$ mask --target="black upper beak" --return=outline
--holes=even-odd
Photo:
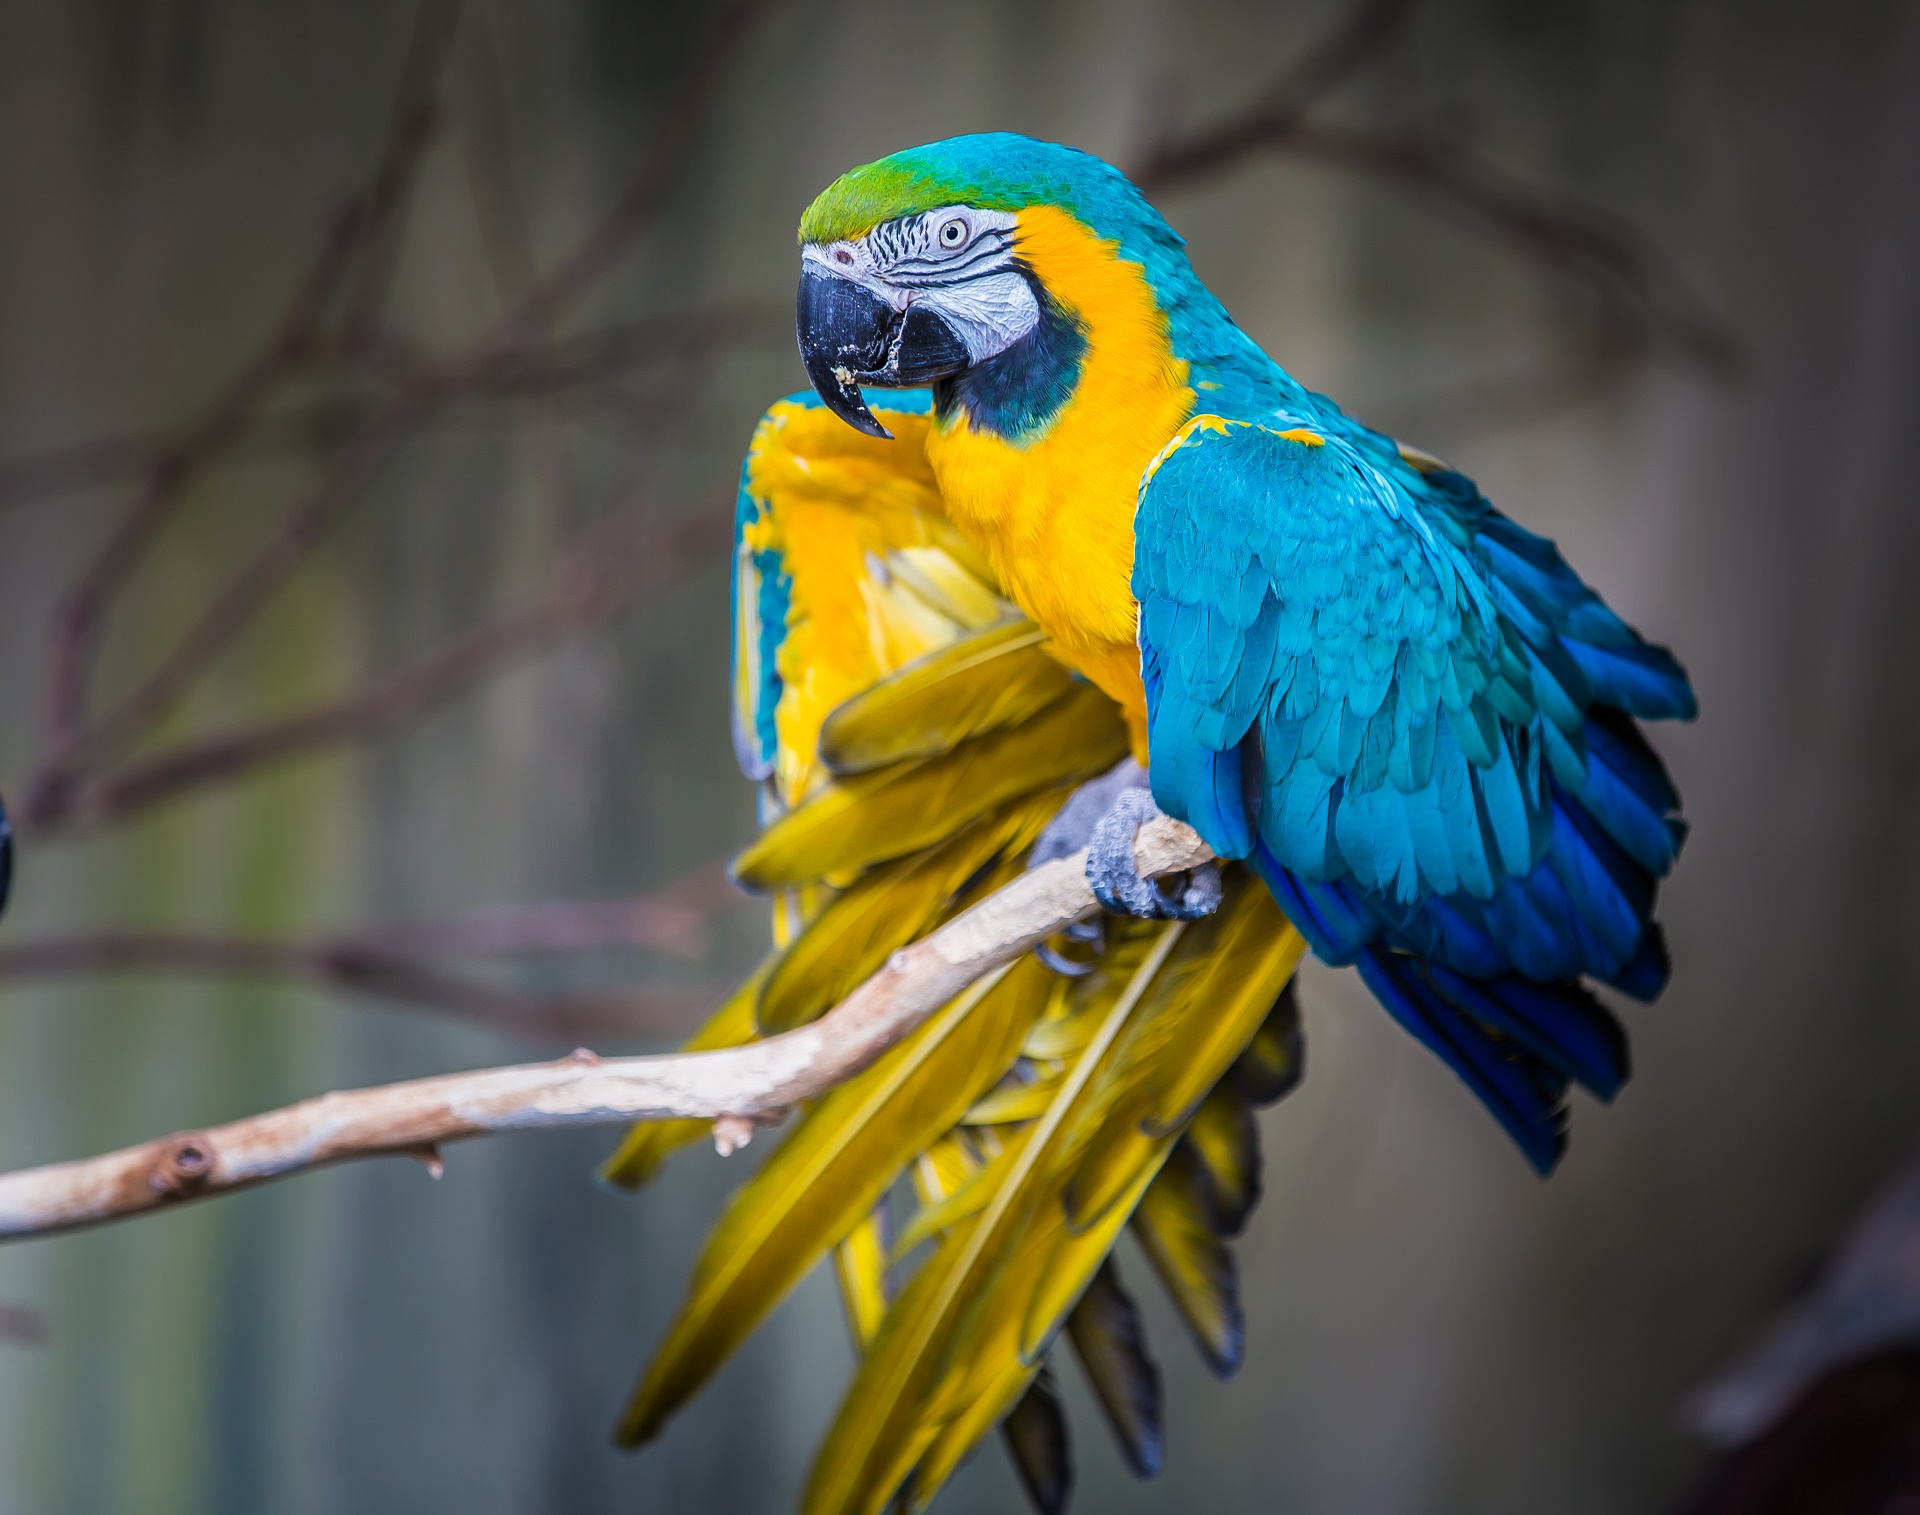
[[[932,311],[914,304],[900,312],[860,284],[809,269],[803,272],[798,291],[796,316],[799,349],[809,380],[827,407],[858,430],[877,437],[891,436],[867,407],[860,386],[912,387],[964,371],[971,360],[964,344],[950,326]]]

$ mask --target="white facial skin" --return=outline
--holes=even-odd
[[[858,239],[803,245],[803,267],[859,284],[899,311],[918,303],[940,315],[966,345],[971,361],[977,364],[1004,351],[1038,324],[1039,308],[1029,282],[1014,265],[1014,214],[958,206],[933,210],[880,225]]]

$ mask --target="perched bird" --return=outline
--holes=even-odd
[[[765,829],[735,864],[741,882],[776,892],[776,953],[693,1041],[724,1046],[817,1017],[901,946],[1033,863],[1089,848],[1088,879],[1110,914],[966,993],[896,1051],[815,1106],[727,1210],[620,1430],[643,1442],[819,1258],[833,1252],[861,1362],[808,1482],[808,1513],[924,1507],[960,1460],[997,1423],[1038,1508],[1062,1508],[1072,1479],[1064,1419],[1045,1368],[1054,1347],[1072,1348],[1136,1473],[1161,1466],[1160,1378],[1108,1253],[1129,1223],[1212,1368],[1233,1372],[1242,1332],[1230,1250],[1259,1191],[1255,1107],[1292,1087],[1302,1055],[1290,977],[1304,951],[1357,968],[1388,1011],[1455,1069],[1542,1172],[1561,1154],[1570,1082],[1609,1099],[1628,1074],[1625,1036],[1585,980],[1651,999],[1669,971],[1653,899],[1685,836],[1674,788],[1634,720],[1694,715],[1685,673],[1606,608],[1546,542],[1500,515],[1464,476],[1361,425],[1290,377],[1239,330],[1189,266],[1182,241],[1116,169],[1066,147],[995,133],[918,147],[846,173],[804,213],[796,325],[812,394],[777,403],[757,428],[742,475],[736,550],[733,710],[741,765],[763,785]],[[1168,887],[1134,871],[1133,834],[1161,811],[1192,824],[1220,859]],[[638,1127],[607,1171],[637,1185],[699,1126]]]

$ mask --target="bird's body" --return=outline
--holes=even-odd
[[[1101,898],[1143,919],[1111,921],[1071,989],[1030,960],[949,1013],[934,1050],[904,1048],[811,1114],[715,1233],[687,1308],[638,1395],[623,1434],[642,1440],[817,1256],[834,1246],[864,1360],[809,1485],[808,1511],[878,1510],[903,1488],[917,1509],[996,1420],[1044,1508],[1063,1487],[1064,1427],[1040,1369],[1056,1332],[1067,1333],[1136,1469],[1158,1466],[1158,1387],[1130,1304],[1104,1259],[1129,1219],[1211,1364],[1225,1374],[1239,1361],[1238,1305],[1227,1248],[1258,1192],[1254,1105],[1290,1087],[1299,1053],[1287,983],[1303,948],[1359,971],[1388,1010],[1464,1079],[1543,1172],[1562,1152],[1569,1082],[1609,1098],[1626,1077],[1625,1037],[1586,979],[1650,999],[1668,972],[1652,902],[1683,838],[1677,796],[1634,720],[1693,713],[1680,667],[1617,619],[1547,543],[1496,512],[1466,477],[1350,419],[1259,350],[1194,274],[1180,239],[1120,173],[1075,150],[997,133],[915,148],[844,175],[804,215],[799,342],[816,393],[777,403],[757,429],[742,478],[735,591],[735,738],[744,769],[767,784],[767,829],[735,864],[742,882],[781,891],[780,954],[701,1035],[712,1046],[810,1020],[908,941],[1035,858],[1090,844],[1089,877]],[[1131,831],[1155,804],[1197,828],[1225,866],[1169,897],[1133,874]],[[872,1207],[908,1162],[934,1252],[896,1299]],[[639,1132],[613,1171],[636,1182],[691,1127]]]
[[[1030,432],[973,422],[973,408],[960,400],[927,434],[926,451],[951,518],[991,560],[1016,603],[1048,632],[1066,660],[1118,702],[1135,734],[1136,756],[1145,761],[1146,702],[1140,678],[1136,607],[1130,585],[1134,553],[1133,517],[1142,478],[1153,457],[1195,408],[1190,363],[1175,353],[1168,324],[1140,265],[1121,256],[1119,247],[1056,206],[1020,212],[1016,241],[1036,276],[1078,320],[1084,345],[1076,354],[1048,354],[1053,365],[1078,369],[1064,405]],[[1031,381],[1044,385],[1053,375],[1037,373]]]

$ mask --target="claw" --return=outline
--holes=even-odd
[[[1047,942],[1043,941],[1032,949],[1035,956],[1049,970],[1063,977],[1074,978],[1082,977],[1092,972],[1095,966],[1093,962],[1079,962],[1066,957]]]
[[[1147,772],[1129,757],[1102,776],[1079,787],[1042,833],[1029,858],[1029,869],[1088,848],[1087,878],[1098,900],[1108,912],[1151,919],[1196,919],[1215,912],[1221,901],[1220,867],[1213,862],[1167,882],[1140,877],[1134,860],[1133,845],[1140,826],[1162,814],[1150,795]],[[1096,957],[1105,944],[1099,918],[1066,929],[1065,940],[1094,942]],[[1071,961],[1052,947],[1035,949],[1044,964],[1058,972],[1072,972]]]
[[[1146,789],[1126,788],[1095,826],[1089,843],[1087,878],[1096,896],[1107,911],[1144,918],[1194,920],[1214,912],[1221,902],[1221,883],[1218,865],[1211,862],[1186,874],[1172,893],[1158,880],[1141,877],[1134,856],[1134,841],[1141,826],[1162,814]]]
[[[1044,966],[1056,974],[1071,978],[1081,977],[1093,971],[1096,963],[1092,961],[1083,962],[1070,958],[1046,941],[1033,948],[1034,954]],[[1091,945],[1093,958],[1097,959],[1105,950],[1104,917],[1095,916],[1069,925],[1058,934],[1062,941]]]
[[[1105,949],[1105,928],[1103,918],[1096,916],[1068,925],[1061,934],[1070,941],[1092,944],[1097,954]]]

